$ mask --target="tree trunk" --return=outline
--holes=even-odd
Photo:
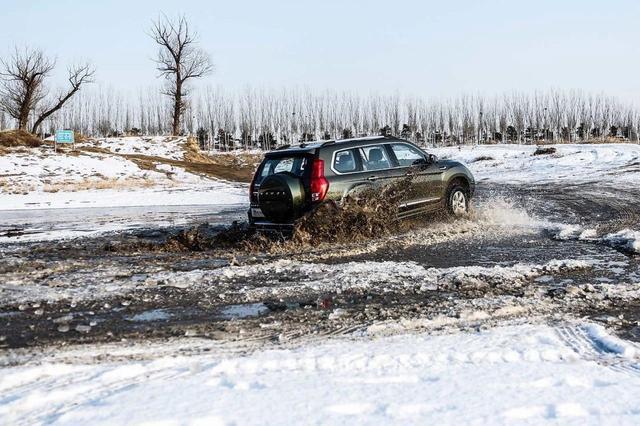
[[[19,112],[18,123],[18,129],[23,131],[27,131],[28,121],[30,110],[29,106],[31,102],[30,95],[28,95],[28,98],[24,100]]]
[[[176,76],[176,85],[175,89],[173,114],[172,133],[173,136],[179,136],[181,128],[182,104],[182,83],[180,74],[178,73]]]

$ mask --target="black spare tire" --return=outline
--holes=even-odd
[[[272,222],[277,223],[290,223],[301,216],[305,198],[304,188],[300,178],[290,173],[279,173],[266,177],[261,183],[258,193],[258,201],[260,208],[267,219]]]

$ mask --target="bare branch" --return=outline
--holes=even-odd
[[[77,93],[83,84],[91,83],[94,82],[95,69],[88,63],[79,65],[75,65],[68,68],[68,81],[70,85],[67,91],[58,95],[57,99],[52,106],[45,108],[35,121],[31,132],[36,134],[42,122],[57,111],[61,109],[63,105]]]

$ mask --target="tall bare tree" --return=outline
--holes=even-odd
[[[164,16],[157,21],[153,23],[150,35],[159,47],[156,59],[157,69],[168,82],[164,93],[172,98],[173,103],[172,126],[172,133],[175,137],[181,133],[181,121],[185,106],[185,99],[189,93],[185,86],[188,80],[202,77],[208,74],[214,69],[209,56],[206,52],[197,46],[197,34],[190,29],[187,19],[183,16],[173,21]]]

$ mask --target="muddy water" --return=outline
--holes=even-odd
[[[153,227],[76,240],[3,245],[0,263],[2,299],[0,307],[0,345],[10,347],[187,336],[226,340],[278,342],[304,337],[370,331],[389,320],[406,327],[435,327],[444,322],[461,327],[483,326],[509,319],[576,317],[584,315],[616,327],[629,336],[638,335],[635,287],[640,280],[640,266],[636,255],[602,243],[597,237],[626,228],[640,230],[640,193],[625,189],[581,185],[568,187],[550,186],[533,187],[481,186],[469,218],[454,220],[436,215],[401,225],[390,219],[389,210],[374,204],[353,204],[343,211],[331,210],[334,220],[326,221],[326,213],[308,217],[297,229],[298,235],[289,240],[257,238],[242,224],[199,223],[200,217],[179,226]],[[544,265],[556,259],[567,259],[585,262],[582,267],[553,269],[546,273],[522,265]],[[589,239],[580,239],[578,233],[566,233],[567,225],[595,231]],[[473,268],[507,268],[498,278]],[[432,281],[411,274],[418,268],[427,275],[435,271]]]

